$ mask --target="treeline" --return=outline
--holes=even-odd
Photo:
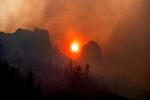
[[[28,74],[26,78],[21,75],[20,72],[18,68],[10,67],[6,61],[0,61],[0,100],[14,99],[21,100],[37,99],[36,100],[42,99],[42,96],[40,92],[40,85],[36,85],[34,82],[34,80],[32,72],[29,71]]]
[[[54,76],[52,77],[56,79],[55,85],[59,85],[56,87],[59,88],[59,86],[64,88],[65,89],[70,89],[72,91],[80,91],[90,89],[98,89],[99,85],[98,87],[98,80],[91,76],[90,73],[90,65],[88,64],[84,66],[78,65],[74,65],[73,60],[70,60],[68,64],[64,67],[62,67],[55,65],[51,64],[49,65],[50,67],[50,75],[52,76]]]
[[[30,71],[28,71],[27,75],[22,75],[20,72],[19,68],[13,67],[12,65],[12,67],[5,61],[0,61],[0,100],[14,99],[17,100],[63,100],[61,99],[70,100],[86,99],[95,100],[99,100],[97,99],[106,100],[106,99],[113,100],[126,100],[126,98],[115,95],[107,92],[101,91],[101,90],[98,86],[98,85],[97,81],[92,79],[89,74],[90,70],[90,66],[87,64],[84,68],[81,66],[80,65],[74,66],[72,60],[71,60],[66,67],[67,68],[62,69],[57,66],[53,67],[51,66],[50,65],[51,69],[50,75],[53,75],[54,78],[57,79],[56,83],[53,84],[57,84],[57,87],[55,87],[49,83],[50,84],[48,84],[50,88],[47,88],[44,90],[45,88],[42,88],[41,82],[39,82],[39,83],[34,80],[36,80],[32,72]],[[44,92],[43,91],[50,91],[48,93],[48,94]],[[53,80],[50,79],[50,81],[54,81]],[[62,82],[64,84],[59,84]]]
[[[83,73],[82,68],[80,65],[76,66],[73,66],[73,64],[72,59],[63,71],[59,66],[52,67],[52,65],[50,66],[51,68],[50,75],[54,75],[57,80],[58,76],[62,80],[58,80],[56,84],[60,85],[59,82],[59,81],[63,81],[64,82],[63,86],[59,86],[64,88],[60,88],[56,89],[56,87],[51,87],[51,89],[47,91],[49,91],[49,95],[43,95],[43,91],[40,85],[40,84],[35,83],[35,79],[36,80],[32,72],[30,71],[29,70],[26,76],[21,74],[19,67],[10,66],[6,61],[4,61],[0,60],[0,99],[9,99],[11,98],[19,100],[35,99],[38,100],[49,98],[53,98],[57,97],[60,92],[60,91],[64,93],[67,91],[67,93],[72,92],[76,92],[84,90],[89,88],[89,65],[86,65]],[[54,91],[50,90],[53,88]]]

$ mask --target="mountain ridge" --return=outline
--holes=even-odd
[[[7,60],[9,64],[13,65],[11,66],[16,66],[20,68],[21,68],[22,72],[26,72],[29,70],[34,70],[37,75],[42,72],[42,73],[46,75],[50,72],[47,72],[51,69],[49,67],[51,63],[54,65],[56,65],[63,68],[63,67],[67,66],[67,65],[71,58],[68,57],[63,54],[57,47],[53,46],[53,45],[50,39],[49,33],[47,30],[36,28],[32,30],[18,28],[15,32],[11,33],[0,32],[0,56],[4,56],[2,57]],[[84,65],[89,64],[91,67],[92,65],[92,70],[97,70],[97,66],[95,65],[99,65],[101,56],[101,47],[94,41],[90,41],[82,47],[82,53],[78,61],[77,62]],[[48,76],[43,76],[44,78]]]

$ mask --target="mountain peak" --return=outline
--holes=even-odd
[[[30,32],[30,31],[26,29],[18,28],[16,31],[16,33],[26,32]]]
[[[85,64],[89,63],[91,65],[99,65],[100,61],[98,60],[101,60],[102,52],[101,46],[96,42],[94,41],[89,41],[87,44],[82,47],[82,52],[80,58],[81,63]]]
[[[97,42],[93,41],[89,41],[86,45],[83,46],[83,50],[89,51],[89,54],[92,50],[94,52],[92,53],[101,52],[101,47]]]
[[[101,48],[97,42],[95,41],[90,41],[84,46],[87,47],[93,47],[101,49]]]
[[[46,29],[34,28],[33,32],[42,33],[48,34],[49,33]]]

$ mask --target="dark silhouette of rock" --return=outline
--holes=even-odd
[[[97,42],[93,41],[90,41],[82,47],[82,50],[81,55],[77,62],[83,65],[84,65],[88,64],[92,66],[91,70],[95,73],[96,71],[97,73],[99,69],[100,70],[101,63],[102,53],[102,48],[101,47]]]
[[[85,59],[86,57],[89,61],[94,60],[95,60],[99,59],[100,61],[101,57],[101,51],[102,51],[100,46],[99,46],[97,42],[93,41],[88,42],[86,45],[85,44],[82,48],[82,52],[83,51],[81,55],[81,57]]]
[[[38,79],[47,80],[49,79],[50,66],[50,62],[54,63],[61,67],[65,66],[65,62],[66,63],[70,60],[66,56],[61,53],[60,52],[59,50],[54,47],[53,46],[50,39],[48,38],[50,37],[48,31],[46,30],[36,28],[32,30],[28,30],[19,28],[19,29],[12,33],[8,33],[0,32],[0,56],[4,59],[6,59],[9,64],[14,66],[20,68],[22,74],[23,73],[27,73],[29,69],[30,70],[33,70],[32,71]]]

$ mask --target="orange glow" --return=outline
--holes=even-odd
[[[71,46],[71,50],[74,52],[78,52],[79,48],[79,44],[75,43],[72,43]]]
[[[66,38],[62,41],[58,40],[61,42],[58,42],[58,43],[60,47],[59,47],[62,53],[69,57],[70,58],[74,59],[78,59],[80,57],[82,50],[82,46],[88,42],[89,40],[88,36],[82,34],[86,34],[82,32],[75,28],[71,27],[72,28],[68,28],[68,30],[64,33],[66,34]],[[72,45],[75,44],[77,45]]]
[[[78,59],[76,58],[80,57],[81,49],[81,44],[79,40],[73,40],[70,42],[70,46],[69,53],[70,51],[69,56],[70,57],[73,59]]]

